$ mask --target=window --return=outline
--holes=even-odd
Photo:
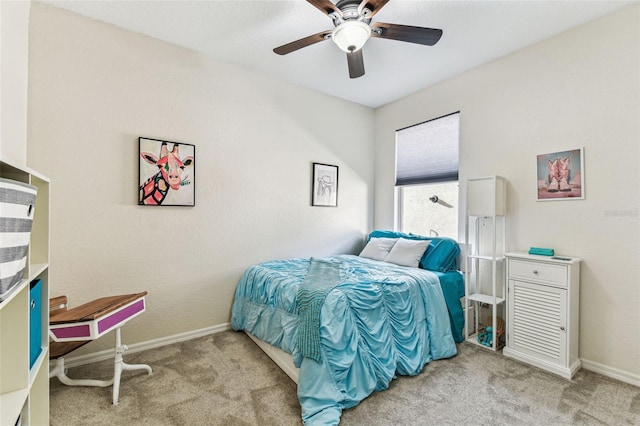
[[[403,232],[412,232],[417,234],[458,238],[458,172],[459,150],[459,111],[442,117],[396,131],[396,176],[397,198],[396,215],[397,229]]]

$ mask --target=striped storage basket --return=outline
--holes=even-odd
[[[22,280],[26,264],[37,191],[36,187],[20,182],[0,178],[0,301],[4,300],[10,293],[12,288]]]

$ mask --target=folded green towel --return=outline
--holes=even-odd
[[[297,292],[298,326],[296,337],[296,342],[303,356],[322,362],[319,333],[321,308],[328,293],[342,281],[342,262],[315,258],[311,258],[307,272]]]
[[[547,248],[543,248],[531,247],[529,250],[529,254],[540,255],[549,256],[553,256],[554,254],[554,249]]]

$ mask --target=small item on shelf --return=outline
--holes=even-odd
[[[478,334],[478,342],[483,345],[488,347],[492,347],[493,340],[492,337],[492,333],[493,331],[491,326],[487,326],[479,333]]]
[[[492,317],[488,316],[485,326],[480,328],[478,335],[478,342],[482,345],[491,348],[493,345],[493,324]],[[505,343],[504,338],[505,336],[504,331],[505,327],[505,323],[503,319],[497,316],[497,324],[496,335],[498,344],[497,346],[498,348],[503,347]]]
[[[545,248],[531,247],[529,250],[529,254],[536,255],[553,256],[554,254],[554,249],[549,248]]]

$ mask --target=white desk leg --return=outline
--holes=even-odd
[[[123,361],[123,352],[128,349],[126,345],[122,345],[121,338],[121,331],[119,326],[116,330],[116,342],[114,366],[113,391],[113,405],[117,405],[119,397],[119,389],[122,370],[131,370],[146,369],[148,374],[152,373],[151,367],[145,364],[128,364]]]
[[[73,379],[69,378],[66,374],[66,369],[64,363],[64,357],[61,357],[56,360],[55,368],[49,372],[49,378],[56,377],[58,378],[60,382],[68,386],[88,386],[105,387],[109,386],[113,384],[113,379],[107,380],[81,379]]]

